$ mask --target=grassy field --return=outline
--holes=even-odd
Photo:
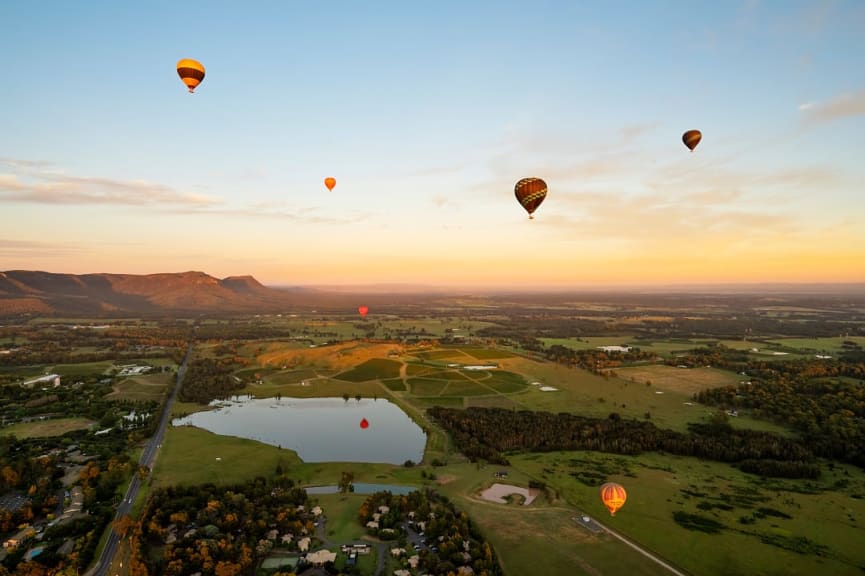
[[[686,369],[663,365],[646,365],[648,366],[619,368],[615,369],[620,378],[643,384],[649,381],[656,390],[661,390],[665,392],[677,392],[688,395],[694,394],[704,389],[737,384],[742,378],[733,372],[711,368],[690,368]]]
[[[794,350],[803,353],[823,353],[838,354],[844,350],[843,345],[844,341],[850,341],[856,343],[861,347],[865,348],[865,337],[853,337],[817,338],[790,338],[767,340],[766,343],[771,345]]]
[[[334,377],[341,380],[345,380],[353,382],[360,382],[378,379],[382,379],[395,378],[400,376],[400,371],[401,363],[391,360],[380,358],[372,358],[362,363],[347,371],[338,374]]]
[[[168,429],[152,475],[153,486],[188,485],[211,482],[222,484],[239,483],[257,476],[272,477],[277,465],[291,466],[301,462],[296,454],[292,451],[245,439],[219,435],[198,428],[182,426]]]
[[[154,401],[159,402],[162,398],[166,389],[173,381],[175,375],[167,373],[155,373],[127,378],[114,384],[112,393],[107,396],[109,399],[116,400],[147,401]]]
[[[519,456],[511,459],[513,467],[556,488],[560,497],[695,574],[855,574],[865,565],[865,549],[858,545],[865,537],[865,529],[856,524],[865,514],[865,473],[850,467],[839,468],[819,482],[801,481],[768,481],[743,473],[728,465],[689,458],[651,454],[632,457],[582,452],[562,452]],[[628,491],[628,502],[615,518],[610,518],[598,497],[597,486],[606,480],[620,482]],[[675,512],[699,515],[719,523],[721,527],[716,534],[687,529],[672,520]],[[808,541],[823,555],[797,553],[782,546],[804,546]],[[840,479],[850,482],[845,489],[836,488]]]
[[[314,495],[309,498],[318,502],[327,518],[327,538],[333,541],[342,542],[359,539],[365,535],[365,530],[358,520],[357,512],[367,496],[359,494],[328,494],[326,495]]]
[[[0,429],[0,435],[14,435],[18,438],[25,438],[55,436],[59,436],[71,431],[87,429],[94,425],[94,421],[83,418],[58,418],[39,421],[20,423],[16,424]]]

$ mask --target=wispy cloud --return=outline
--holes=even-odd
[[[82,177],[44,171],[37,171],[23,177],[17,174],[0,173],[0,202],[26,203],[65,204],[153,205],[187,205],[206,206],[219,204],[220,200],[201,194],[178,191],[168,186],[140,180],[119,180],[96,177]]]
[[[825,122],[844,118],[861,116],[865,115],[865,90],[861,90],[856,92],[842,94],[828,101],[819,103],[808,102],[799,106],[799,110],[802,111],[804,120],[812,122]]]
[[[10,258],[26,257],[30,258],[53,257],[60,255],[64,255],[80,253],[84,250],[79,244],[65,242],[61,243],[38,241],[7,239],[0,238],[0,256]]]

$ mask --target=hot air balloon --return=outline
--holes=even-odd
[[[547,192],[547,185],[541,178],[525,178],[518,181],[515,187],[515,195],[518,201],[528,213],[531,220],[533,217],[533,213],[545,199]]]
[[[360,306],[359,308],[358,306],[358,311],[362,318],[365,318],[369,310],[367,306]]]
[[[201,63],[193,59],[181,59],[177,64],[177,72],[181,79],[188,88],[189,93],[194,93],[194,90],[203,80],[205,76],[205,68]]]
[[[360,422],[360,428],[365,429],[366,429],[369,427],[369,423],[366,418],[363,418]]]
[[[689,130],[683,134],[682,139],[684,144],[693,152],[697,145],[700,143],[702,136],[701,132],[698,130]]]
[[[604,483],[600,489],[600,495],[604,504],[610,512],[612,517],[625,503],[627,498],[627,494],[624,488],[619,483]]]
[[[324,183],[327,188],[331,191],[332,191],[336,184],[336,179],[332,177],[328,177],[324,179]]]

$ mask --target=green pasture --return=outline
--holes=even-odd
[[[693,574],[856,574],[865,563],[865,549],[859,545],[865,536],[861,520],[865,514],[865,500],[852,497],[865,491],[865,473],[850,467],[837,468],[820,481],[769,481],[743,473],[729,465],[690,458],[653,454],[631,457],[588,452],[559,452],[515,456],[510,459],[513,467],[548,484],[567,502],[633,539]],[[612,519],[598,498],[598,486],[606,481],[617,481],[628,490],[628,499],[624,508]],[[682,512],[717,522],[722,528],[715,534],[685,528],[672,519],[675,512]],[[783,548],[807,542],[823,554],[799,553]],[[848,482],[846,487],[837,489],[839,479]]]
[[[297,465],[300,461],[295,452],[251,440],[229,436],[218,435],[192,426],[170,426],[167,431],[152,474],[154,487],[177,485],[190,485],[206,483],[229,484],[242,482],[260,475],[269,478],[273,476],[278,464],[288,467]]]
[[[4,428],[0,428],[0,435],[8,436],[13,435],[20,439],[38,437],[59,436],[71,431],[90,429],[96,422],[85,418],[58,418],[38,421],[26,422],[18,423]]]
[[[735,385],[743,378],[731,371],[703,367],[683,368],[657,364],[637,367],[630,367],[616,368],[615,371],[620,379],[644,384],[649,381],[656,390],[661,390],[665,392],[678,392],[688,395],[692,395],[702,390],[730,385]]]
[[[302,382],[319,376],[317,371],[310,369],[294,369],[292,370],[284,370],[275,372],[271,372],[262,377],[265,383],[277,386],[292,384],[297,384]]]
[[[462,397],[486,395],[495,393],[495,391],[478,382],[460,381],[449,381],[443,390],[439,394],[442,396],[451,396]]]
[[[395,378],[400,376],[400,368],[402,363],[397,361],[379,358],[373,358],[362,363],[350,370],[338,374],[333,378],[355,382],[362,382],[377,379]]]
[[[126,378],[113,384],[113,392],[108,395],[108,398],[115,400],[152,401],[159,402],[163,398],[165,390],[173,383],[174,375],[169,373],[154,373]]]
[[[556,413],[564,411],[587,416],[604,418],[614,411],[624,417],[642,419],[648,413],[652,422],[658,427],[686,431],[688,423],[703,421],[718,409],[694,403],[691,393],[678,390],[667,391],[654,385],[648,386],[643,382],[631,382],[626,377],[602,376],[580,369],[570,368],[550,362],[539,362],[523,358],[508,360],[505,368],[523,376],[530,382],[538,382],[542,385],[557,388],[556,391],[543,392],[539,386],[530,386],[524,391],[506,396],[520,409],[549,411]],[[752,419],[743,414],[737,418],[732,418],[732,426],[784,432],[783,428],[767,422]],[[713,374],[733,374],[711,369],[700,368],[688,370],[696,374],[698,370]],[[617,368],[617,375],[631,369]],[[667,367],[673,370],[686,370]]]
[[[100,361],[98,362],[91,362],[72,364],[59,364],[48,367],[49,372],[56,373],[61,376],[69,377],[84,376],[96,374],[101,375],[110,374],[117,365],[111,361]],[[134,361],[124,362],[131,364]]]
[[[466,354],[480,360],[497,359],[514,357],[515,355],[509,351],[496,349],[472,347],[463,347],[459,349]]]
[[[799,338],[789,338],[766,340],[767,344],[785,349],[790,349],[802,353],[824,354],[822,353],[838,354],[845,350],[843,343],[848,340],[855,343],[865,349],[865,337],[860,337],[852,336],[850,337]],[[754,346],[759,348],[759,344]]]
[[[323,514],[327,517],[327,530],[326,535],[329,540],[340,543],[360,539],[365,535],[365,529],[360,523],[357,516],[359,509],[367,495],[349,493],[351,494],[333,494],[313,495],[309,496],[313,502],[317,502],[323,510]]]
[[[439,349],[435,350],[419,352],[413,354],[415,357],[426,360],[434,360],[451,359],[455,358],[461,361],[469,361],[471,358],[458,349]]]
[[[558,338],[538,338],[548,348],[554,345],[559,345],[576,350],[584,350],[595,349],[601,346],[633,346],[632,339],[633,335],[624,335],[620,336],[586,337]]]

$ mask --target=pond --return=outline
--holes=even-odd
[[[419,490],[415,487],[396,485],[364,483],[352,483],[354,493],[359,494],[371,494],[382,491],[388,491],[396,495],[404,495]],[[322,494],[337,494],[340,488],[336,485],[322,485],[320,486],[310,486],[304,488],[308,495]]]
[[[251,439],[296,451],[304,462],[364,462],[402,464],[407,460],[422,461],[426,438],[424,432],[396,405],[385,399],[370,399],[314,398],[309,399],[283,398],[279,399],[271,398],[257,399],[250,396],[237,396],[227,400],[212,402],[215,409],[196,413],[173,421],[173,426],[192,425],[219,434]],[[367,424],[365,428],[360,425],[365,420]]]

